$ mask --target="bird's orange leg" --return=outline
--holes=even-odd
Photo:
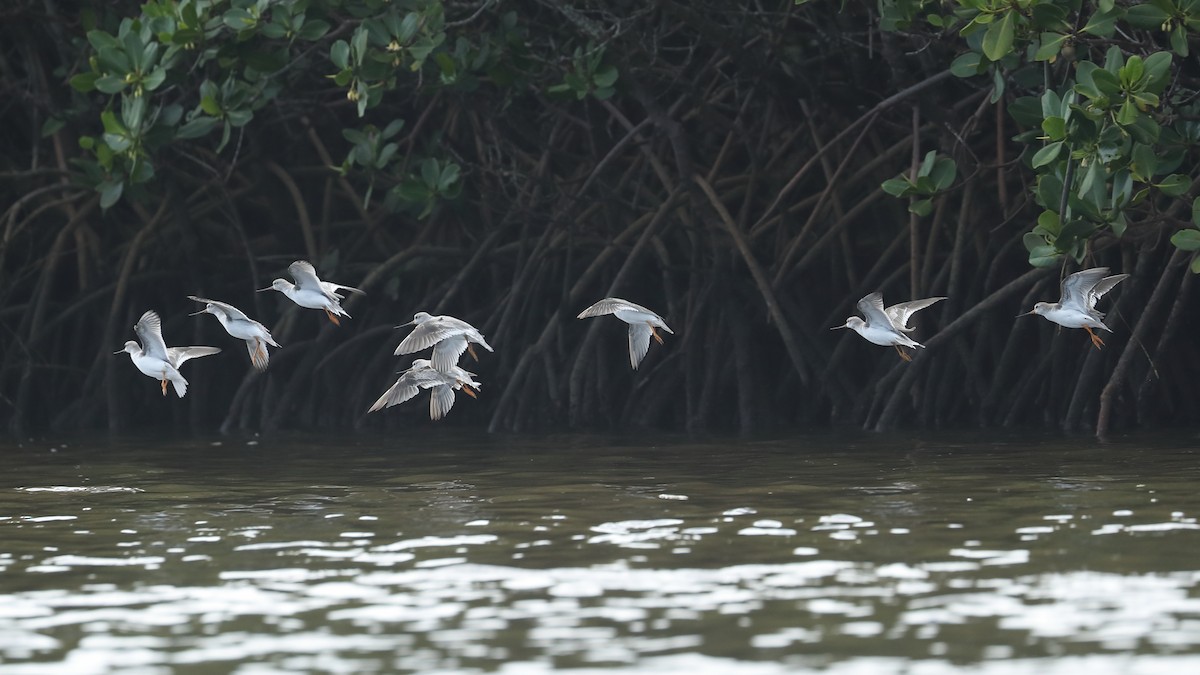
[[[472,344],[468,341],[467,347],[467,351],[472,357],[475,361],[479,361],[477,354],[474,349]]]
[[[167,393],[168,380],[164,378],[161,381],[161,385],[162,395],[165,397]]]
[[[325,311],[330,321],[336,325],[340,327],[340,321],[336,315],[332,313],[329,309],[325,308],[324,312]]]
[[[653,336],[656,341],[660,344],[665,344],[663,339],[656,329],[653,325],[648,324],[650,327]]]
[[[1095,348],[1101,349],[1104,343],[1100,336],[1093,332],[1091,328],[1085,326],[1084,328],[1088,333]]]
[[[907,362],[911,362],[912,357],[905,352],[899,345],[894,345],[895,348],[899,355],[901,359]]]
[[[473,398],[478,398],[476,393],[468,384],[460,382],[462,389],[465,393]]]

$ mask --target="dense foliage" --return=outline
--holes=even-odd
[[[398,325],[419,310],[453,314],[480,327],[497,350],[476,367],[485,391],[441,423],[505,429],[602,426],[748,430],[828,423],[866,426],[1052,423],[1070,428],[1196,419],[1195,355],[1186,336],[1198,328],[1187,263],[1200,247],[1200,208],[1193,205],[1200,80],[1185,58],[1200,21],[1200,0],[1084,3],[1080,0],[881,0],[877,7],[816,1],[733,7],[729,3],[381,0],[170,0],[89,4],[79,13],[31,0],[2,9],[0,79],[10,102],[2,111],[3,238],[0,242],[0,414],[16,431],[45,425],[119,428],[163,421],[222,428],[425,424],[421,405],[365,417],[364,410],[407,363],[392,356]],[[1057,300],[1057,279],[1073,267],[1102,264],[1135,275],[1116,296],[1106,350],[1036,318],[1012,319],[1038,300]],[[165,401],[115,350],[147,307],[163,315],[168,344],[216,344],[230,352],[184,367],[192,395]],[[936,294],[951,297],[921,319],[918,335],[929,348],[910,364],[851,335],[830,332],[865,294],[880,288],[890,302]],[[367,290],[340,329],[272,294],[253,294],[297,258],[311,259],[324,277]],[[676,331],[635,373],[627,368],[622,324],[574,320],[576,312],[609,294],[654,307]],[[283,346],[265,375],[250,374],[242,352],[213,322],[190,317],[189,293],[227,300],[268,324]]]

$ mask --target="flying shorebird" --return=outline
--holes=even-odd
[[[318,278],[314,267],[307,261],[300,260],[292,263],[288,269],[296,283],[280,278],[275,279],[270,287],[258,290],[258,292],[278,290],[298,305],[307,308],[324,310],[331,322],[340,326],[339,316],[351,317],[342,308],[340,302],[345,298],[337,292],[344,291],[365,295],[363,291],[353,287],[322,281]]]
[[[433,347],[431,358],[432,368],[448,375],[457,364],[462,352],[467,351],[478,362],[478,357],[472,345],[478,344],[490,352],[494,351],[477,329],[470,324],[454,317],[444,315],[434,316],[422,311],[415,314],[413,321],[396,326],[396,329],[415,324],[413,331],[401,341],[394,351],[395,356],[412,353]]]
[[[857,307],[866,319],[855,316],[848,317],[844,325],[831,328],[831,330],[846,328],[852,329],[871,343],[883,346],[893,346],[904,361],[911,361],[911,357],[900,346],[924,348],[922,344],[912,339],[907,334],[915,329],[908,326],[909,319],[918,311],[947,298],[943,297],[935,297],[901,303],[885,308],[880,291],[866,295],[858,301]]]
[[[576,318],[580,319],[612,314],[629,325],[628,338],[630,361],[635,370],[648,352],[650,338],[653,337],[660,344],[664,344],[663,339],[656,329],[661,328],[672,335],[673,332],[658,314],[640,305],[618,298],[606,298],[597,302],[580,313]]]
[[[231,305],[223,302],[189,295],[189,299],[206,304],[205,308],[189,315],[193,316],[206,313],[213,314],[231,336],[246,342],[247,348],[253,367],[262,372],[267,368],[269,359],[267,345],[281,347],[271,336],[270,332],[263,324],[251,319],[245,314]]]
[[[1041,315],[1050,321],[1068,328],[1084,328],[1088,333],[1094,346],[1099,350],[1105,342],[1091,329],[1101,329],[1112,332],[1102,321],[1105,314],[1095,308],[1097,301],[1120,282],[1127,278],[1128,274],[1108,275],[1109,267],[1098,267],[1077,272],[1066,277],[1061,283],[1061,296],[1058,303],[1037,302],[1032,310],[1017,316],[1033,314]]]
[[[179,373],[178,368],[185,362],[191,359],[219,353],[222,349],[208,346],[166,347],[161,330],[161,319],[152,309],[145,312],[133,327],[141,342],[127,341],[122,349],[113,354],[129,353],[132,361],[141,373],[161,381],[162,394],[166,397],[167,381],[171,382],[179,398],[185,397],[188,381]]]
[[[411,399],[423,389],[430,389],[430,419],[438,420],[445,416],[453,406],[455,401],[455,390],[460,389],[473,398],[478,398],[476,393],[483,385],[473,379],[476,375],[454,365],[447,374],[434,369],[429,359],[417,359],[412,362],[412,367],[401,373],[401,377],[371,406],[368,413],[399,404]]]

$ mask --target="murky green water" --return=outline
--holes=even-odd
[[[437,429],[409,438],[235,440],[30,442],[0,449],[0,669],[5,673],[549,672],[738,673],[1081,673],[1200,672],[1200,455],[1195,437],[1144,437],[1102,446],[1090,441],[972,436],[814,436],[775,441],[653,439],[453,437]]]

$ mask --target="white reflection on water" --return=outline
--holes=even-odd
[[[139,493],[144,491],[138,488],[117,486],[35,486],[33,487],[18,487],[17,490],[30,493],[74,493],[91,494],[114,493]]]
[[[771,474],[767,488],[570,477],[545,490],[520,485],[525,473],[497,482],[486,472],[461,480],[416,479],[405,485],[389,466],[386,482],[357,487],[346,474],[281,485],[262,480],[172,490],[24,488],[0,507],[0,660],[8,673],[414,672],[770,674],[811,670],[838,675],[977,673],[988,675],[1200,672],[1200,569],[1185,551],[1197,544],[1190,490],[1176,494],[1171,508],[1153,506],[1137,489],[1112,496],[1120,481],[1042,481],[1045,499],[1009,498],[1021,489],[994,489],[989,475],[969,484],[953,473],[943,485],[889,478],[868,486],[790,484]]]
[[[1132,576],[1084,572],[1005,578],[977,578],[960,592],[949,591],[931,565],[895,563],[879,566],[840,560],[815,560],[714,568],[642,569],[623,564],[537,569],[470,563],[464,558],[433,558],[430,565],[404,570],[360,572],[302,567],[220,572],[220,586],[147,586],[128,592],[105,586],[73,592],[39,591],[10,594],[0,613],[0,652],[9,660],[60,650],[65,645],[45,632],[74,625],[89,635],[69,647],[61,672],[101,672],[105,669],[323,655],[330,668],[342,655],[359,670],[387,670],[388,656],[405,643],[425,645],[416,662],[436,669],[495,656],[510,649],[496,636],[518,630],[518,645],[550,657],[627,667],[630,672],[675,672],[685,664],[699,672],[715,672],[733,662],[714,656],[671,654],[702,649],[720,617],[772,615],[746,637],[753,649],[779,652],[793,667],[803,661],[800,647],[838,634],[844,640],[870,640],[919,628],[925,641],[937,641],[940,626],[962,625],[986,619],[998,620],[1001,629],[1042,639],[1094,642],[1106,649],[1128,649],[1142,641],[1166,647],[1196,644],[1200,637],[1200,598],[1190,597],[1200,573]],[[949,672],[939,660],[852,659],[824,664],[825,672]],[[263,626],[293,625],[276,633],[205,630],[202,626],[236,626],[250,618]],[[780,664],[737,662],[737,672],[786,672]],[[1007,673],[1020,671],[984,661],[971,667],[970,672]],[[894,620],[872,619],[886,604],[901,609]],[[1193,659],[1154,658],[1163,667],[1192,664]],[[1039,669],[1049,664],[1035,659],[1014,662]],[[476,537],[468,545],[490,545],[495,537]],[[1131,672],[1106,662],[1099,672]],[[375,667],[361,660],[370,654],[380,658]],[[193,626],[177,637],[168,628]],[[780,624],[780,610],[797,624]],[[430,545],[425,537],[404,548]],[[33,665],[14,672],[38,672]]]

